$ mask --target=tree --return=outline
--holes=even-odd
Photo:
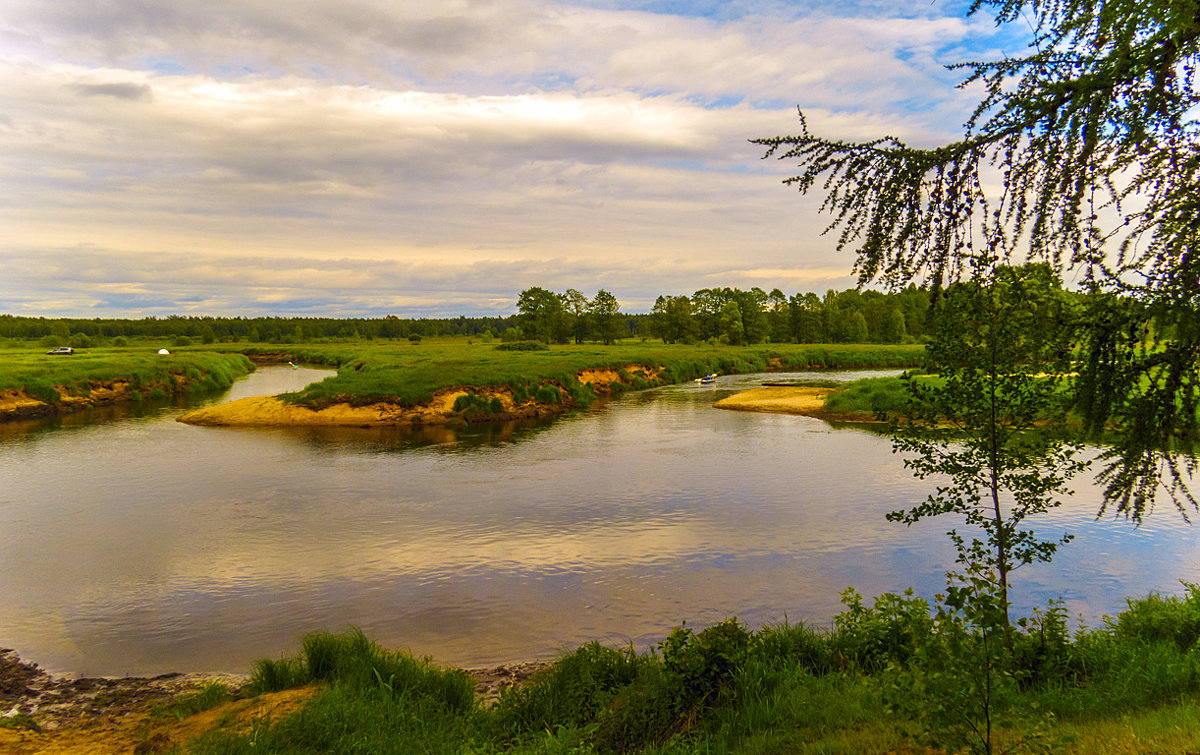
[[[1200,215],[1200,163],[1195,76],[1200,56],[1200,0],[976,0],[970,10],[993,9],[997,24],[1017,23],[1032,30],[1030,50],[1026,56],[962,64],[966,82],[982,86],[983,96],[955,143],[928,149],[913,148],[890,136],[857,144],[811,135],[801,112],[799,135],[754,140],[779,158],[799,160],[800,172],[786,182],[802,191],[824,191],[823,209],[834,217],[826,231],[838,229],[838,248],[854,247],[860,284],[878,278],[897,288],[922,277],[936,289],[970,276],[981,250],[1005,262],[1025,257],[1074,271],[1091,294],[1080,337],[1083,353],[1071,388],[1088,429],[1114,428],[1119,435],[1104,453],[1105,502],[1136,521],[1152,508],[1157,493],[1164,491],[1181,513],[1198,506],[1187,485],[1198,464],[1194,454],[1200,404],[1200,260],[1196,217]]]
[[[605,345],[609,345],[622,335],[622,324],[619,314],[619,301],[609,292],[601,288],[592,300],[590,308],[590,314],[598,336]]]
[[[687,296],[658,296],[652,311],[654,334],[663,339],[666,343],[689,342],[695,337],[695,324],[692,317],[692,306],[691,301]]]
[[[912,401],[904,420],[895,422],[894,446],[897,451],[914,453],[903,461],[920,478],[948,478],[921,504],[887,517],[910,524],[927,517],[953,513],[985,537],[968,540],[954,529],[950,533],[965,575],[991,583],[1007,639],[1010,625],[1008,614],[1010,573],[1022,565],[1051,560],[1058,546],[1070,538],[1040,539],[1026,521],[1059,505],[1071,478],[1086,466],[1075,458],[1080,446],[1065,440],[1061,432],[1068,406],[1060,387],[1068,369],[1074,322],[1071,304],[1048,265],[1030,265],[1018,268],[1000,266],[980,271],[972,281],[953,285],[939,305],[934,336],[926,348],[934,379],[921,375],[906,376]]]
[[[527,337],[549,344],[561,336],[565,320],[563,303],[559,296],[548,290],[538,287],[532,287],[521,291],[517,302],[520,326]]]
[[[569,321],[575,344],[582,344],[588,334],[590,325],[588,317],[588,310],[589,304],[585,295],[576,289],[570,288],[561,297],[565,309],[569,316]]]
[[[742,345],[744,341],[744,329],[741,311],[736,301],[730,300],[724,304],[719,314],[719,331],[722,342],[732,345]]]
[[[775,288],[768,293],[766,305],[766,313],[768,322],[769,340],[774,343],[786,343],[792,340],[789,303],[788,299],[781,289]]]

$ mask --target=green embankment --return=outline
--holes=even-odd
[[[230,726],[205,735],[185,748],[192,753],[314,752],[331,753],[931,753],[956,752],[991,720],[995,752],[1129,753],[1195,753],[1200,727],[1200,598],[1191,585],[1184,597],[1152,597],[1130,602],[1128,609],[1099,628],[1069,634],[1064,609],[1057,603],[1015,630],[1012,651],[993,663],[987,708],[963,689],[979,689],[978,636],[967,630],[936,630],[926,601],[909,595],[883,594],[870,605],[850,590],[831,630],[783,624],[750,631],[732,619],[700,631],[678,628],[650,654],[589,643],[560,658],[522,686],[503,692],[495,705],[477,701],[469,675],[401,652],[382,650],[359,632],[308,635],[298,657],[260,661],[248,692],[254,695],[316,682],[323,686],[302,710],[273,723],[260,721],[248,731]]]
[[[242,354],[206,352],[186,352],[161,355],[149,347],[123,347],[82,349],[71,355],[48,355],[42,347],[0,347],[0,393],[5,393],[9,404],[18,404],[30,398],[45,406],[24,409],[26,414],[43,414],[82,408],[93,404],[129,400],[134,401],[185,392],[208,392],[228,388],[234,380],[253,370],[253,364]]]
[[[438,389],[455,386],[510,386],[516,392],[535,393],[540,384],[552,381],[573,392],[578,400],[586,401],[587,393],[579,390],[575,376],[584,370],[610,368],[620,371],[634,365],[660,370],[654,379],[626,372],[620,387],[640,388],[690,380],[711,372],[726,374],[778,370],[887,367],[910,367],[920,362],[923,346],[837,345],[822,346],[778,344],[747,347],[653,344],[583,345],[556,345],[545,351],[505,351],[484,343],[467,344],[463,339],[426,340],[417,345],[343,345],[288,349],[287,354],[298,361],[339,365],[338,374],[285,397],[288,401],[315,408],[342,401],[357,405],[388,401],[411,407],[428,401]]]
[[[186,391],[192,392],[221,390],[252,368],[247,356],[337,367],[337,375],[282,398],[287,401],[316,409],[343,402],[358,406],[384,401],[410,407],[426,403],[439,388],[507,386],[517,400],[536,400],[547,385],[562,387],[567,405],[587,405],[595,396],[595,391],[577,380],[584,370],[613,369],[620,377],[611,389],[641,388],[690,380],[711,372],[725,374],[775,370],[836,369],[913,366],[921,360],[922,346],[773,344],[745,347],[651,343],[622,343],[615,345],[555,345],[546,350],[501,350],[500,345],[461,338],[427,339],[415,344],[405,341],[349,341],[302,345],[218,344],[175,347],[169,356],[157,355],[157,344],[79,349],[71,356],[47,356],[44,347],[26,344],[0,347],[0,391],[19,391],[44,405],[0,412],[9,418],[75,410],[99,401],[137,400]],[[487,407],[466,407],[479,416],[487,415]],[[102,397],[92,391],[117,387]],[[649,374],[628,368],[647,367]]]

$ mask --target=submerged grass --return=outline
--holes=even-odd
[[[331,753],[944,753],[911,735],[921,727],[890,702],[898,693],[915,694],[900,683],[905,674],[919,673],[917,646],[936,641],[925,602],[910,595],[883,595],[869,605],[851,590],[844,595],[847,608],[830,630],[786,623],[750,631],[733,619],[696,632],[682,626],[651,651],[643,653],[589,643],[560,658],[523,687],[507,690],[492,707],[477,703],[466,674],[378,647],[359,632],[308,635],[298,657],[259,665],[253,684],[259,692],[318,681],[326,686],[301,711],[274,724],[262,722],[248,732],[217,731],[189,744],[188,753],[314,752]],[[1014,722],[999,731],[998,740],[1020,751],[1033,740],[1066,753],[1195,753],[1200,734],[1200,651],[1192,628],[1200,622],[1200,600],[1193,585],[1183,597],[1154,596],[1129,603],[1128,609],[1102,626],[1069,636],[1056,606],[1018,630],[1010,672],[1022,680],[994,703]]]

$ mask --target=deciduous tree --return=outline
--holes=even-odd
[[[965,80],[984,92],[957,142],[934,148],[914,148],[888,135],[862,144],[824,138],[809,132],[802,112],[799,134],[755,140],[779,158],[799,161],[801,171],[787,182],[803,192],[820,191],[840,248],[854,248],[860,283],[878,279],[898,287],[922,277],[936,288],[969,276],[981,252],[997,255],[1001,262],[1037,259],[1074,273],[1092,295],[1080,342],[1084,352],[1074,384],[1078,408],[1093,431],[1109,427],[1120,435],[1104,455],[1105,502],[1138,521],[1163,490],[1182,512],[1197,507],[1187,485],[1197,466],[1193,443],[1199,429],[1200,259],[1198,255],[1200,188],[1196,72],[1200,56],[1200,0],[975,0],[970,12],[992,11],[998,24],[1016,23],[1032,31],[1027,55],[959,65]]]

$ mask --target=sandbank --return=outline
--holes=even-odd
[[[822,416],[825,397],[835,389],[828,388],[799,386],[777,387],[773,386],[746,390],[714,402],[713,406],[717,408],[742,411],[793,414],[811,416]]]

